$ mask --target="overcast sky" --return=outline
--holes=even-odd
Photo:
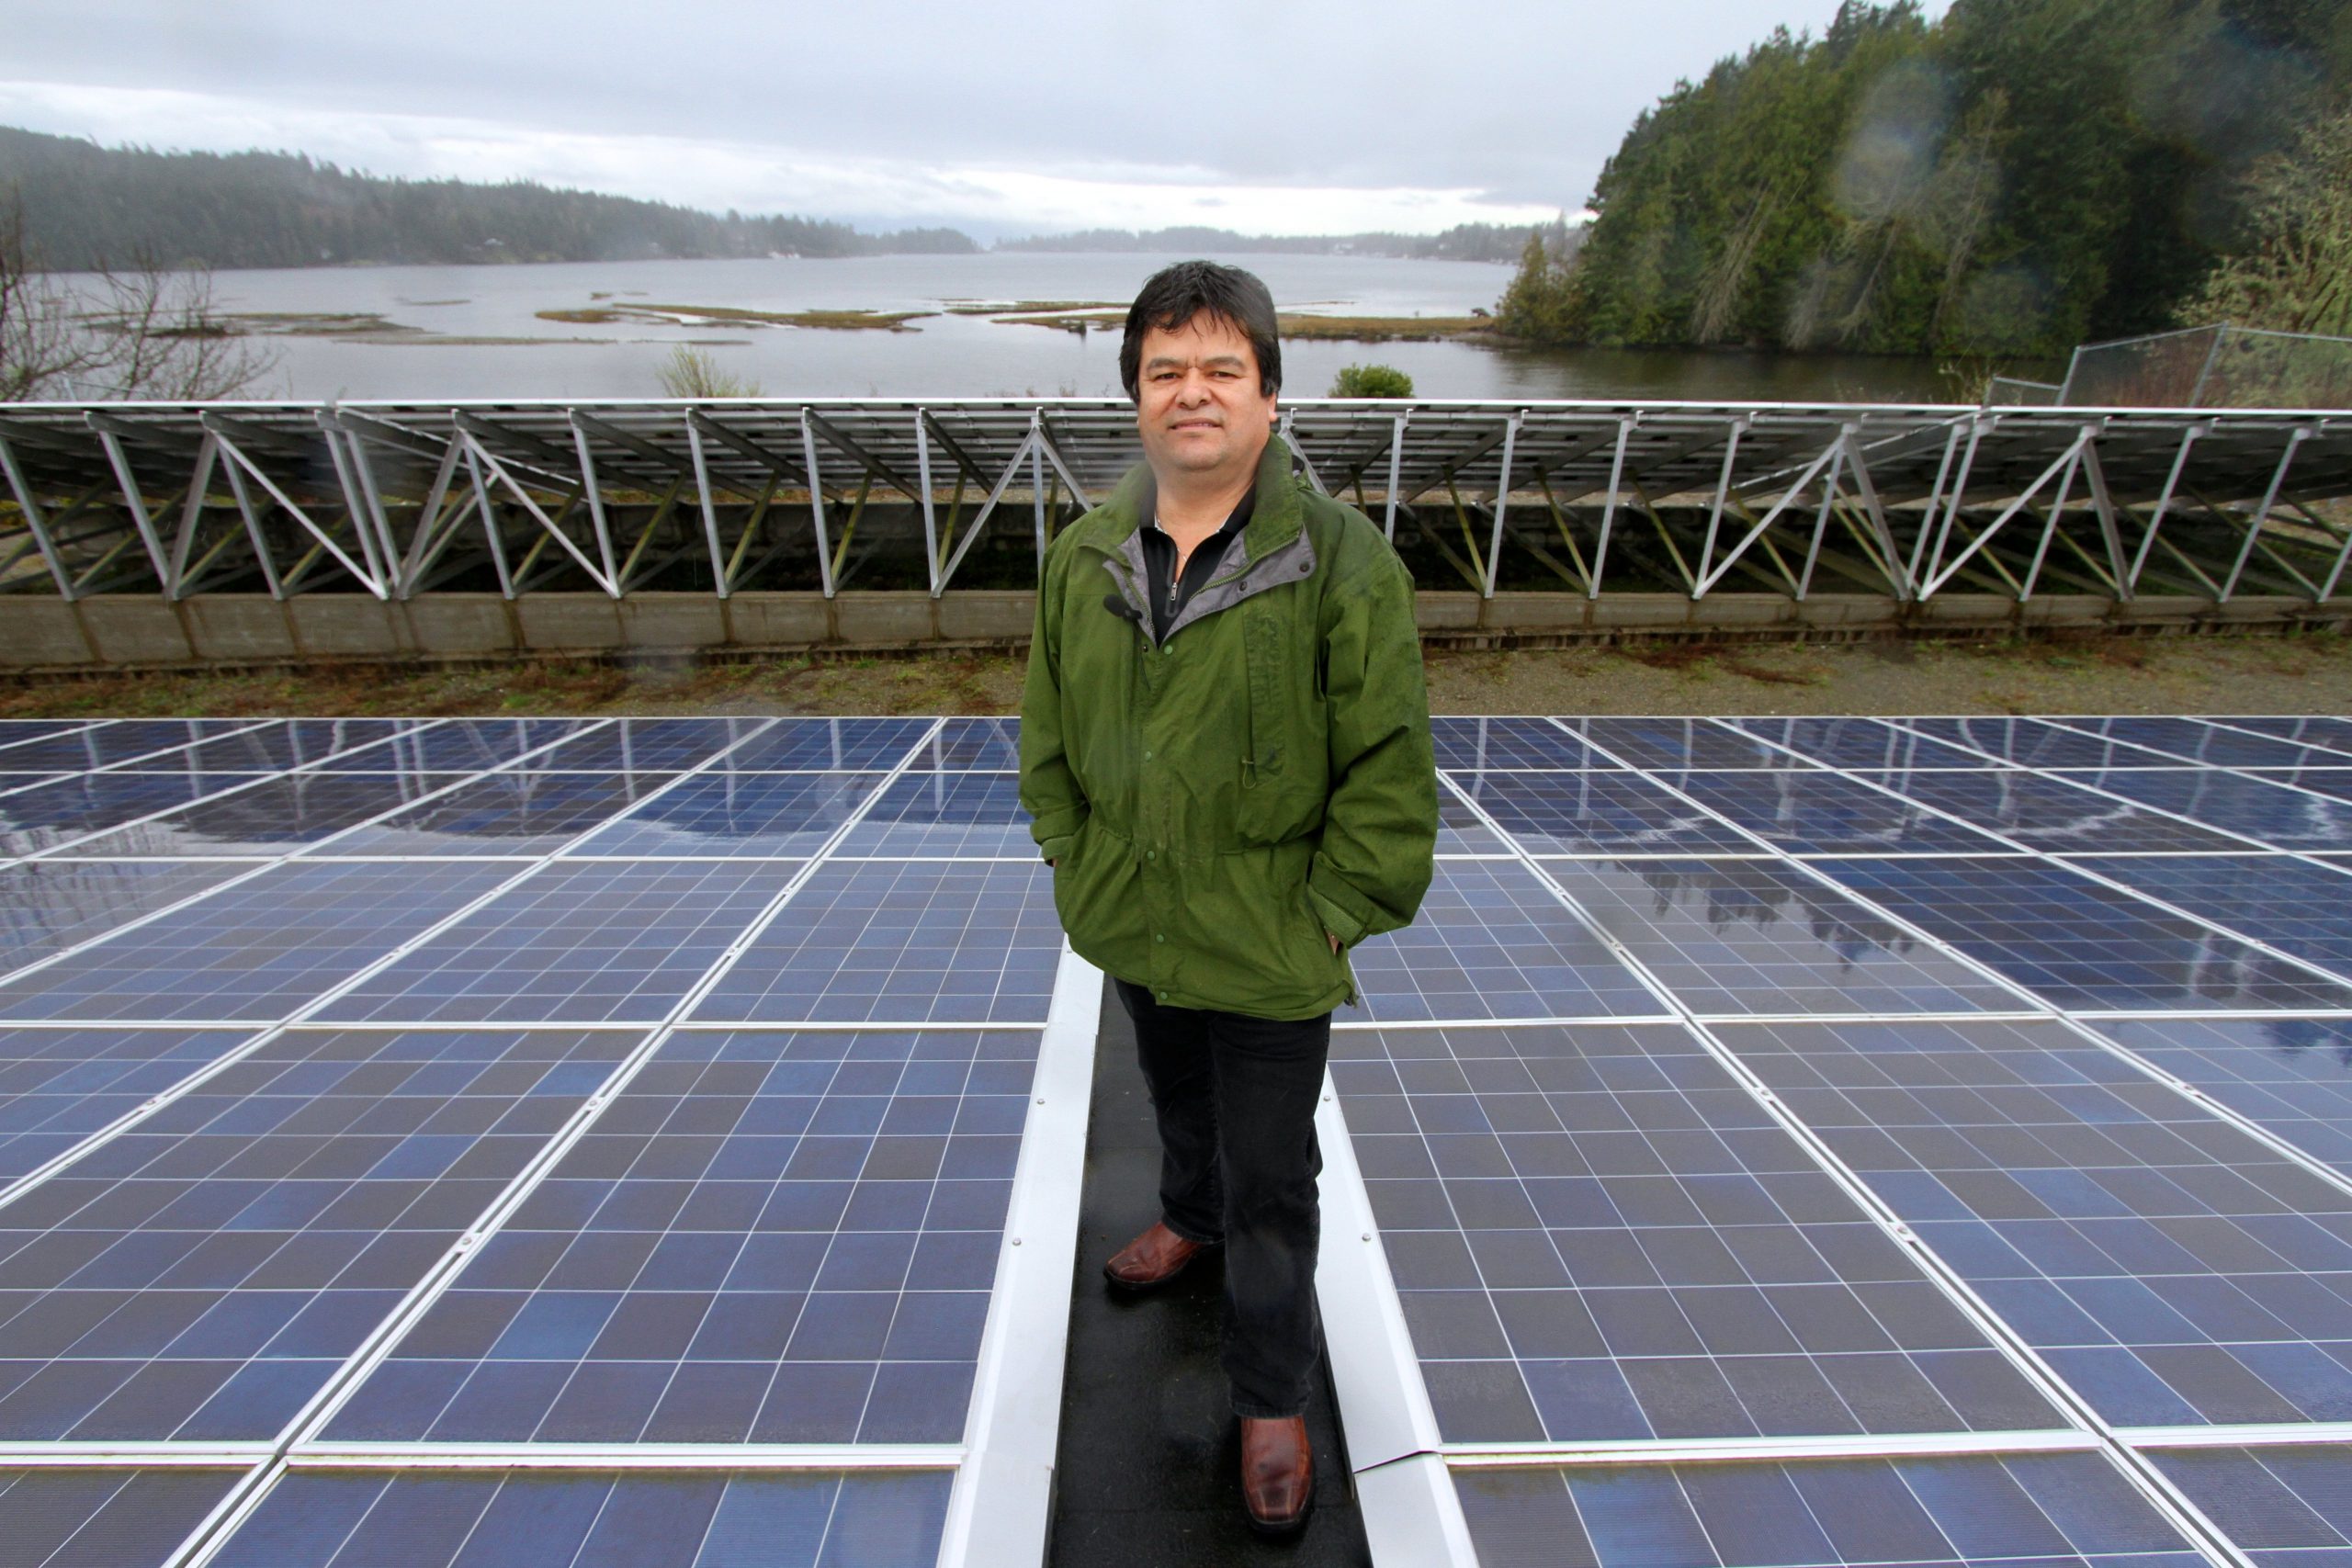
[[[749,212],[794,212],[877,226],[948,222],[985,238],[1080,228],[1208,223],[1249,232],[1430,231],[1464,220],[1529,221],[1578,207],[1634,114],[1674,85],[1782,25],[1821,30],[1837,0],[1193,0],[1189,4],[918,0],[0,0],[0,123],[157,148],[296,151],[381,175],[533,180]]]

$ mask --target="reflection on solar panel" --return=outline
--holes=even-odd
[[[1039,1554],[1075,1229],[1096,982],[1069,958],[1017,796],[1017,724],[1005,718],[1,723],[0,929],[0,1561],[141,1568],[970,1562]],[[1849,1564],[2267,1568],[2352,1562],[2352,725],[2341,720],[1446,719],[1436,723],[1445,854],[1418,921],[1354,948],[1326,1106],[1322,1316],[1375,1560],[1615,1568],[1843,1568]]]

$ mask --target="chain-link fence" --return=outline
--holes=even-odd
[[[2077,347],[2057,402],[2069,407],[2249,408],[2352,408],[2352,338],[2258,331],[2221,324]]]

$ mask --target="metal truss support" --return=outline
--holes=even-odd
[[[1602,516],[1593,557],[1588,599],[1597,599],[1600,592],[1613,525],[1619,502],[1628,442],[1640,417],[1636,415],[1619,419]]]
[[[1727,574],[1749,548],[1828,465],[1829,472],[1824,479],[1824,496],[1807,559],[1807,577],[1814,554],[1817,552],[1835,490],[1838,465],[1846,449],[1847,438],[1843,433],[1808,464],[1781,497],[1716,563],[1713,557],[1717,528],[1728,489],[1719,489],[1698,570],[1690,583],[1690,598],[1699,600]],[[1726,452],[1725,475],[1736,439],[1735,435],[1733,447]]]
[[[2096,437],[2086,445],[2082,466],[2090,500],[2099,528],[2108,565],[2103,574],[2110,590],[2120,602],[2130,602],[2134,592],[2126,569],[2117,509],[2109,486]]]
[[[587,428],[576,410],[570,422],[580,470],[581,480],[605,578],[615,585],[614,592],[617,597],[620,576],[616,564],[613,542]],[[698,443],[695,450],[695,465],[698,479],[702,471]],[[703,487],[706,514],[709,511],[707,483]]]
[[[619,599],[623,593],[617,577],[591,560],[519,483],[500,459],[489,451],[471,430],[461,430],[458,440],[462,443],[478,504],[500,566],[504,596],[514,597],[514,577],[505,565],[503,546],[484,474],[485,468],[543,531],[545,536],[567,555],[611,598]]]
[[[62,598],[70,602],[77,596],[74,584],[50,534],[47,520],[9,443],[0,436],[0,462],[21,513]]]
[[[2140,577],[2176,494],[2193,445],[2213,428],[2209,423],[2191,424],[2184,431],[2181,441],[2130,568],[2125,585],[2129,590],[2136,591]]]
[[[2075,474],[2082,465],[2084,454],[2089,450],[2100,428],[2098,424],[2086,423],[2070,448],[2066,463],[2059,480],[2044,527],[2039,538],[2027,572],[2016,596],[2021,603],[2030,598],[2053,538],[2061,524]]]
[[[1746,418],[1731,422],[1701,556],[1700,570],[1693,582],[1690,596],[1695,600],[1703,597],[1713,580],[1708,571],[1713,553],[1727,497],[1740,439],[1748,423]]]
[[[2220,602],[2226,603],[2233,594],[2287,477],[2300,446],[2315,433],[2312,426],[2299,426],[2292,430],[2259,505],[2246,530],[2245,540],[2218,596]]]
[[[808,411],[803,409],[800,421],[804,460],[817,546],[821,593],[828,601],[835,596],[836,586],[826,512],[821,468],[815,434]]]
[[[158,581],[164,585],[168,598],[178,598],[175,575],[156,528],[161,510],[151,513],[119,435],[95,415],[87,420],[95,431],[117,479],[132,522],[147,551]]]
[[[1482,597],[1491,599],[1495,593],[1498,572],[1499,553],[1503,543],[1506,512],[1511,485],[1516,442],[1524,417],[1524,411],[1518,411],[1509,416],[1503,435],[1500,466],[1494,497],[1492,524],[1482,587]]]
[[[1976,533],[1948,564],[1942,561],[1944,541],[1955,525],[1963,496],[1967,465],[1964,461],[1961,484],[1956,485],[1929,565],[1929,575],[1920,583],[1920,597],[1927,598],[1941,589],[1973,558],[1984,550],[1987,542],[2063,470],[2071,472],[2087,435],[2079,433],[2064,450],[1982,531]],[[2026,597],[2021,588],[2018,597]],[[1972,435],[1972,456],[1975,438]]]
[[[281,510],[315,540],[317,548],[334,560],[380,601],[390,599],[390,590],[377,562],[362,512],[347,509],[346,515],[368,564],[355,561],[331,536],[328,531],[281,488],[247,453],[235,437],[239,434],[230,420],[208,412],[202,419],[203,427],[227,460],[226,470],[238,508],[258,555],[263,558],[266,571],[271,575],[273,595],[284,598],[288,584],[275,580],[260,519],[247,482],[257,483]]]
[[[1409,409],[1394,419],[1389,447],[1389,469],[1384,506],[1384,534],[1393,543],[1399,491],[1404,446],[1410,418]]]

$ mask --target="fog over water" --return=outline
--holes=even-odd
[[[251,395],[310,400],[387,398],[620,398],[662,396],[656,370],[680,343],[704,344],[723,370],[757,382],[769,396],[1118,396],[1116,328],[1085,333],[938,313],[895,332],[741,325],[583,324],[540,320],[537,311],[638,303],[790,311],[815,310],[933,310],[962,301],[1125,301],[1153,269],[1176,256],[1007,252],[827,260],[771,259],[235,271],[215,275],[216,305],[226,313],[377,314],[416,333],[388,340],[270,333],[256,340],[277,354],[277,365]],[[1365,361],[1393,365],[1413,376],[1419,396],[1436,398],[1664,398],[1788,400],[1912,400],[1938,395],[1933,368],[1919,361],[1854,356],[1792,358],[1729,353],[1508,350],[1456,342],[1292,342],[1284,344],[1285,390],[1295,397],[1323,395],[1340,367]],[[1513,273],[1504,265],[1371,257],[1266,254],[1227,258],[1263,276],[1282,309],[1328,314],[1460,316],[1494,305]]]

